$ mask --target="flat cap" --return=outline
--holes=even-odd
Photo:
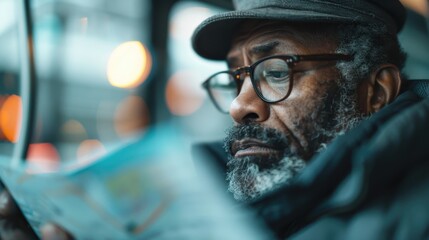
[[[224,59],[230,47],[231,42],[238,27],[240,22],[244,20],[277,20],[293,22],[346,23],[376,23],[385,25],[390,32],[395,34],[401,30],[405,20],[406,12],[399,0],[234,0],[235,11],[231,11],[219,14],[211,17],[202,22],[195,30],[192,39],[192,45],[195,51],[201,56],[209,59],[218,60]]]

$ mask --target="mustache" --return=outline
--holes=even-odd
[[[288,151],[289,147],[288,147],[290,143],[287,137],[281,132],[273,128],[268,128],[255,124],[248,124],[244,125],[240,125],[234,126],[230,128],[226,131],[226,136],[224,140],[224,148],[230,157],[232,154],[232,146],[235,141],[241,140],[246,138],[255,139],[260,141],[269,146],[272,146],[278,149],[283,149],[284,151]]]

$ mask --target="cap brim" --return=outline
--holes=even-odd
[[[268,8],[254,9],[250,10],[225,12],[207,19],[198,26],[193,35],[192,40],[192,45],[194,49],[200,56],[214,60],[221,60],[225,59],[235,33],[239,24],[244,20],[258,19],[263,20],[279,20],[293,22],[359,22],[360,19],[346,14],[333,14],[304,10],[277,8]]]

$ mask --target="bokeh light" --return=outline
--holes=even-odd
[[[412,10],[424,16],[429,16],[429,2],[426,0],[400,0],[403,5]]]
[[[27,161],[32,162],[57,162],[61,159],[58,152],[54,145],[50,143],[34,143],[29,145],[29,147],[27,155]]]
[[[21,121],[21,98],[16,95],[8,95],[3,102],[0,109],[0,129],[7,141],[15,143],[17,142],[19,136]]]
[[[192,72],[190,71],[183,71],[173,74],[168,81],[166,89],[166,99],[167,105],[171,113],[175,115],[182,116],[190,115],[200,108],[202,104],[205,97],[205,93],[200,85],[201,79]]]
[[[72,119],[71,119],[67,121],[61,126],[61,134],[64,139],[68,141],[80,142],[81,141],[87,138],[87,133],[85,127],[79,121]]]
[[[119,137],[128,137],[137,134],[141,132],[149,125],[150,119],[148,109],[146,104],[142,98],[138,96],[129,96],[119,104],[115,112],[115,129]]]
[[[27,156],[27,165],[26,172],[33,174],[49,173],[58,171],[60,164],[60,157],[58,152],[54,145],[50,143],[34,143],[29,145]]]
[[[106,150],[104,146],[99,140],[93,139],[88,139],[81,142],[77,150],[77,160],[80,161],[87,161],[93,159],[95,159],[105,154]]]
[[[109,83],[113,86],[120,88],[132,88],[136,87],[145,81],[149,74],[152,66],[152,59],[150,53],[147,49],[141,42],[135,41],[131,41],[120,44],[112,53],[109,59],[107,67],[107,76]]]
[[[7,97],[8,96],[0,95],[0,111],[2,108],[3,104]],[[0,123],[0,140],[5,140],[5,138],[2,128],[3,128],[1,124],[1,121]]]

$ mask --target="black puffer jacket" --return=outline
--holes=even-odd
[[[314,157],[308,166],[293,184],[284,187],[250,204],[279,238],[298,239],[354,240],[369,239],[396,239],[400,240],[419,239],[429,239],[429,81],[415,81],[393,102],[349,132],[333,141],[324,152]],[[225,170],[224,165],[225,158],[219,143],[202,147],[218,160],[218,165],[221,172]]]
[[[429,99],[427,95],[429,88],[429,82],[417,82],[392,103],[351,131],[335,140],[326,151],[315,157],[299,177],[295,183],[254,202],[253,206],[280,238],[288,237],[292,239],[405,239],[429,239]]]

